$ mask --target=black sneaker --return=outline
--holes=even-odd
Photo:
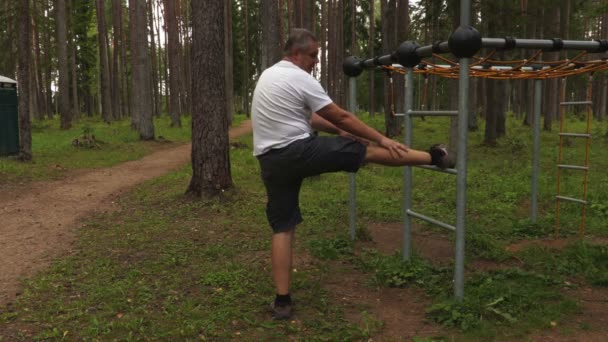
[[[272,313],[272,318],[275,320],[287,320],[291,318],[292,310],[292,306],[291,304],[279,305],[277,305],[274,300],[270,305],[270,309]]]
[[[442,169],[450,168],[454,168],[456,164],[456,160],[452,155],[448,153],[447,147],[443,144],[436,144],[430,147],[429,153],[430,153],[432,159],[431,164],[436,166]]]

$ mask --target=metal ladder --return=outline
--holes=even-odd
[[[412,118],[416,116],[443,116],[458,117],[458,132],[459,138],[457,152],[457,169],[441,169],[434,166],[416,166],[419,168],[456,175],[456,209],[455,226],[412,210],[412,190],[413,180],[411,167],[404,167],[404,195],[403,218],[404,222],[403,237],[403,260],[410,260],[412,252],[411,240],[412,218],[416,218],[449,230],[455,232],[455,242],[454,247],[455,251],[454,266],[454,295],[457,300],[462,300],[464,293],[464,272],[466,221],[466,188],[467,166],[467,127],[469,71],[469,59],[460,59],[459,100],[458,110],[438,110],[434,111],[420,110],[413,110],[413,88],[414,82],[412,69],[406,68],[406,82],[405,113],[401,114],[404,118],[405,130],[404,144],[411,146],[412,140]]]
[[[557,184],[556,207],[556,218],[555,237],[559,237],[560,219],[560,205],[561,201],[566,201],[581,204],[581,222],[579,230],[581,237],[584,235],[588,184],[590,139],[591,141],[590,127],[592,111],[592,94],[593,74],[590,74],[587,90],[587,100],[583,101],[565,102],[566,92],[566,80],[562,79],[562,89],[560,109],[559,154],[557,168]],[[561,174],[564,169],[584,171],[584,186],[582,199],[564,196],[561,193]],[[586,140],[586,145],[585,162],[583,166],[563,164],[563,143],[565,137],[582,138]],[[587,106],[587,124],[585,133],[576,133],[564,132],[564,123],[566,108],[570,106]]]

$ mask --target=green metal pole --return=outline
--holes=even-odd
[[[411,259],[411,225],[412,221],[407,212],[412,206],[412,167],[407,165],[404,169],[404,194],[403,217],[404,221],[403,240],[403,259],[407,261]],[[408,112],[413,108],[414,81],[412,68],[406,68],[405,84],[406,92],[404,110],[404,123],[405,127],[404,132],[404,144],[411,147],[412,141],[412,119]]]
[[[349,215],[350,235],[351,239],[354,240],[356,233],[356,173],[349,173],[350,193],[350,211]],[[349,95],[348,108],[353,114],[356,109],[356,77],[349,77]]]
[[[538,209],[538,189],[539,167],[540,141],[540,129],[542,97],[542,84],[543,82],[540,78],[534,81],[535,85],[534,100],[534,127],[533,150],[532,180],[531,203],[531,220],[533,223],[537,223]]]
[[[467,145],[469,98],[469,74],[470,58],[461,58],[459,62],[460,71],[459,74],[459,96],[458,133],[457,172],[456,217],[455,265],[454,276],[454,294],[457,300],[461,300],[464,296],[464,269],[466,228],[465,224],[466,216],[466,196],[467,174]],[[470,25],[471,11],[471,0],[461,0],[461,7],[460,11],[461,15],[460,22],[460,26]]]

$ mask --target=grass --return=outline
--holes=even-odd
[[[265,308],[273,295],[268,256],[270,232],[263,211],[265,199],[257,162],[251,155],[251,136],[239,139],[247,147],[231,149],[232,174],[235,186],[221,198],[200,202],[182,196],[190,179],[190,166],[146,183],[120,199],[120,211],[91,218],[80,232],[73,254],[57,261],[50,270],[26,282],[24,294],[10,311],[0,314],[0,320],[11,339],[130,340],[227,340],[239,337],[248,340],[367,340],[382,331],[382,323],[368,311],[361,323],[350,322],[332,295],[323,286],[331,262],[349,263],[365,274],[371,287],[420,287],[433,299],[427,309],[427,317],[449,328],[445,339],[486,340],[497,338],[522,338],[532,331],[549,328],[556,322],[564,322],[579,311],[576,301],[564,295],[565,284],[576,286],[607,286],[607,247],[575,242],[558,251],[533,247],[510,253],[504,248],[514,242],[550,237],[553,229],[557,133],[542,132],[541,179],[539,186],[539,221],[533,225],[528,218],[531,160],[531,130],[510,119],[507,136],[494,149],[482,145],[483,131],[470,133],[467,239],[467,276],[464,302],[452,301],[452,265],[440,266],[416,256],[410,264],[403,263],[399,254],[387,256],[373,250],[362,250],[363,241],[352,242],[348,237],[348,175],[329,174],[306,180],[300,199],[305,222],[298,228],[298,255],[308,254],[312,259],[297,266],[293,286],[298,313],[295,322],[271,322]],[[395,222],[401,219],[402,170],[368,165],[357,175],[359,239],[370,239],[365,229],[368,222]],[[416,210],[449,222],[454,221],[454,177],[415,169],[413,198]],[[588,236],[607,237],[608,175],[599,171],[608,168],[607,141],[599,137],[592,148],[587,227]],[[73,169],[91,162],[91,154],[111,151],[73,151],[68,141],[80,132],[61,132],[52,126],[37,133],[38,163],[52,165],[52,159]],[[116,145],[118,155],[94,166],[109,165],[147,152],[135,138],[117,133],[110,140],[103,129],[91,123],[96,135]],[[443,118],[415,122],[413,148],[424,149],[446,136],[448,124]],[[563,205],[561,235],[576,236],[580,217],[579,207]],[[494,261],[504,266],[496,271],[475,270],[469,265],[480,259]],[[580,195],[580,179],[572,175],[564,178],[564,189],[572,196]],[[3,176],[37,178],[37,172],[2,167]],[[584,146],[576,142],[565,148],[565,157],[576,163]],[[167,127],[166,139],[181,141],[180,135]],[[380,118],[364,118],[381,128]],[[573,131],[584,124],[572,119]],[[120,149],[120,135],[125,141],[125,152]],[[0,158],[1,166],[14,162]],[[513,259],[521,261],[520,266],[512,266]],[[63,146],[52,148],[60,140]]]

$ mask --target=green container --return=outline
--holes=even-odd
[[[4,155],[17,154],[19,151],[19,139],[18,116],[18,105],[16,83],[15,81],[5,77],[0,76],[0,156]]]

